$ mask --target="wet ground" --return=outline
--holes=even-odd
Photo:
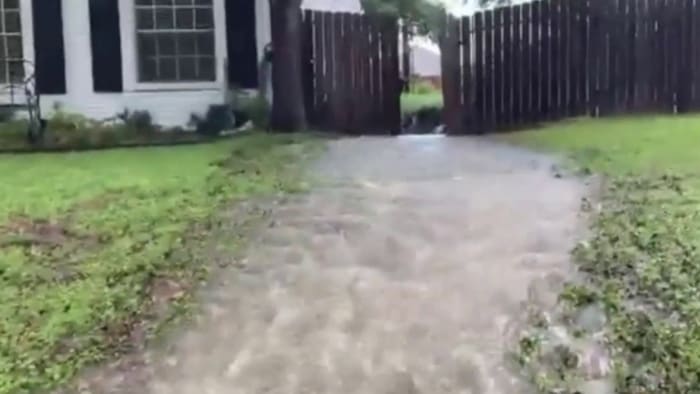
[[[555,176],[550,159],[480,139],[426,136],[420,137],[343,139],[331,142],[328,152],[317,164],[315,172],[322,184],[313,191],[274,206],[264,229],[259,232],[239,268],[221,275],[204,296],[203,317],[174,339],[166,354],[154,358],[153,373],[141,386],[120,391],[160,394],[295,393],[432,394],[445,393],[494,394],[527,392],[505,357],[513,342],[514,325],[527,304],[547,304],[556,299],[558,288],[570,273],[569,252],[582,230],[578,210],[586,189],[577,179]]]

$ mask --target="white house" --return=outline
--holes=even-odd
[[[0,88],[35,71],[44,113],[50,113],[57,103],[66,110],[98,119],[110,117],[124,109],[149,111],[157,123],[169,126],[186,124],[192,113],[204,113],[211,104],[221,104],[229,87],[254,88],[258,86],[258,66],[264,47],[270,41],[268,0],[1,0],[0,6],[0,64]],[[9,100],[6,88],[0,101]]]

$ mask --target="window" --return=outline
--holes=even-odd
[[[0,84],[4,84],[20,82],[24,79],[24,69],[22,39],[20,11],[20,0],[0,0]]]
[[[135,0],[138,70],[139,82],[191,82],[216,80],[215,41],[213,0]]]

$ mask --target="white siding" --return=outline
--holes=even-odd
[[[363,12],[360,0],[303,0],[302,4],[302,8],[306,9],[322,11],[341,12],[350,12],[359,13]]]
[[[97,93],[92,90],[92,69],[88,2],[83,0],[68,0],[63,2],[63,15],[67,93],[63,95],[42,95],[42,111],[48,116],[58,104],[68,111],[80,113],[91,118],[100,119],[111,117],[125,109],[136,110],[148,110],[156,123],[166,126],[186,126],[192,113],[204,113],[210,105],[223,103],[225,95],[224,67],[226,55],[226,25],[224,8],[226,0],[214,0],[216,9],[216,43],[218,74],[218,82],[211,84],[180,86],[164,84],[146,86],[136,83],[135,70],[135,56],[132,0],[113,0],[120,2],[122,29],[122,61],[124,93]],[[269,11],[267,7],[268,0],[255,0],[258,14],[258,48],[260,55],[264,46],[269,40]],[[33,57],[33,45],[27,45],[32,41],[25,38],[25,52],[28,57]],[[31,31],[31,18],[25,15],[22,22],[26,22],[24,30]],[[27,10],[31,11],[31,0],[21,0],[23,4],[23,11]]]

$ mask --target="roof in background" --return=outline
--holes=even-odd
[[[307,9],[323,11],[342,12],[362,12],[360,0],[303,0],[302,4],[302,8]]]
[[[499,6],[498,2],[496,1],[491,2],[488,6],[481,8],[478,0],[433,0],[446,6],[447,10],[454,15],[463,16],[467,16],[472,15],[479,11],[495,8]],[[512,5],[525,3],[533,0],[509,0],[508,4]]]

